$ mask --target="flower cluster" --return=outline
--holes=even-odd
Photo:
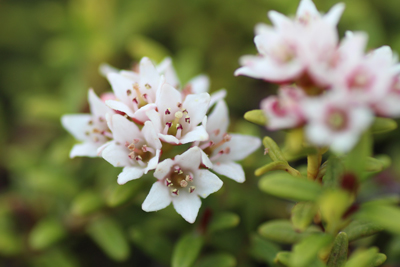
[[[319,146],[329,146],[337,152],[347,152],[355,145],[361,133],[371,125],[375,116],[400,117],[400,66],[390,48],[385,46],[366,53],[367,34],[360,32],[348,32],[340,42],[336,26],[344,9],[344,4],[337,4],[326,14],[320,14],[311,0],[302,0],[293,19],[271,10],[268,15],[273,25],[260,24],[256,26],[255,43],[259,54],[255,56],[250,55],[241,57],[241,67],[236,71],[235,75],[243,75],[279,84],[278,96],[271,96],[261,101],[261,108],[268,119],[267,129],[274,130],[293,128],[304,126],[308,141]]]
[[[99,98],[93,91],[89,90],[89,102],[92,114],[63,115],[62,125],[78,140],[82,142],[73,147],[70,156],[86,156],[93,157],[100,156],[116,167],[124,167],[118,178],[118,183],[122,184],[141,177],[154,169],[154,177],[157,178],[142,206],[144,211],[156,211],[164,208],[172,202],[176,210],[186,220],[192,224],[195,220],[201,204],[199,196],[204,198],[221,188],[222,182],[210,169],[219,174],[224,175],[238,182],[244,182],[245,176],[241,165],[235,162],[243,159],[259,147],[262,143],[255,137],[228,133],[229,117],[227,106],[223,99],[227,93],[223,89],[209,96],[208,92],[209,82],[207,77],[203,75],[197,76],[182,88],[169,58],[156,66],[147,58],[143,58],[135,71],[120,71],[106,65],[101,67],[101,71],[110,82],[113,92],[105,94]],[[172,153],[177,146],[190,149],[179,155]]]

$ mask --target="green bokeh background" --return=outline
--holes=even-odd
[[[171,56],[182,83],[201,73],[209,74],[211,81],[211,92],[225,87],[228,91],[227,102],[230,108],[232,131],[261,136],[268,134],[279,141],[283,139],[283,133],[271,133],[242,119],[243,114],[250,109],[256,109],[261,99],[274,92],[275,86],[245,77],[234,77],[232,72],[239,67],[238,60],[241,55],[257,53],[253,43],[255,23],[268,22],[266,12],[272,9],[287,14],[295,14],[298,0],[102,0],[0,0],[0,266],[169,266],[173,246],[184,233],[201,232],[201,220],[205,211],[210,210],[214,216],[223,211],[232,212],[240,216],[240,223],[234,228],[208,235],[201,257],[218,252],[228,253],[235,258],[237,266],[266,266],[268,261],[261,259],[252,249],[251,237],[259,224],[271,218],[288,218],[291,204],[259,192],[253,170],[267,162],[260,149],[243,162],[247,175],[247,182],[238,185],[224,177],[224,189],[204,200],[196,223],[190,226],[171,207],[156,213],[144,213],[140,207],[154,179],[150,175],[130,188],[129,199],[117,207],[112,207],[110,199],[117,189],[116,178],[120,170],[101,159],[78,158],[68,159],[69,151],[76,141],[61,127],[60,118],[63,114],[88,112],[87,91],[91,86],[98,94],[111,90],[108,82],[98,72],[99,64],[106,62],[120,69],[129,69],[145,55],[159,62],[166,56]],[[396,0],[348,0],[339,28],[342,37],[346,30],[369,32],[369,48],[390,44],[394,51],[400,51],[400,2]],[[363,190],[361,195],[365,198],[388,192],[399,193],[398,179],[400,172],[400,154],[399,131],[377,137],[376,152],[391,154],[394,165],[381,180],[373,180]],[[96,229],[110,229],[109,224],[126,239],[112,256],[96,244]],[[400,239],[384,234],[374,241],[389,254],[389,264],[400,261]],[[40,223],[50,232],[44,240],[32,241]],[[324,12],[337,2],[332,0],[315,0],[317,7]],[[112,243],[113,234],[104,243]],[[83,207],[85,202],[89,207],[87,212]]]

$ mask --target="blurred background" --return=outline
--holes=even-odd
[[[64,267],[95,266],[169,266],[174,245],[182,235],[193,232],[206,236],[200,258],[195,266],[218,266],[208,264],[217,255],[229,258],[232,266],[269,266],[280,246],[261,239],[256,234],[258,225],[268,219],[288,218],[292,204],[259,192],[253,170],[268,162],[261,149],[242,162],[246,170],[247,182],[239,185],[223,176],[224,188],[204,200],[195,225],[189,225],[170,207],[156,213],[146,213],[141,210],[141,205],[154,180],[151,176],[122,186],[117,186],[116,177],[120,171],[101,159],[80,158],[70,159],[69,152],[75,141],[61,126],[60,118],[64,113],[88,113],[87,90],[92,87],[98,95],[111,90],[110,85],[98,72],[99,65],[104,62],[121,69],[129,69],[145,55],[158,63],[167,56],[171,56],[182,83],[201,73],[209,75],[211,82],[211,92],[225,87],[228,91],[227,102],[230,108],[231,131],[260,136],[269,135],[279,141],[283,141],[283,133],[269,133],[263,128],[244,121],[243,114],[248,110],[257,109],[261,99],[275,92],[275,87],[264,82],[245,77],[234,77],[233,72],[239,67],[238,60],[241,55],[257,53],[253,43],[255,23],[268,22],[266,11],[273,9],[285,14],[294,14],[299,0],[78,0],[0,0],[0,260],[0,266]],[[345,30],[365,31],[370,35],[369,48],[390,44],[394,51],[400,52],[400,2],[396,0],[348,0],[339,28],[342,37]],[[393,167],[362,187],[360,197],[365,199],[389,192],[399,194],[400,156],[399,130],[376,137],[376,153],[387,153],[393,157]],[[394,265],[400,261],[400,238],[383,233],[374,239],[362,240],[366,244],[377,244],[389,257],[388,263]],[[318,9],[326,13],[336,0],[315,0]],[[223,227],[218,227],[218,219],[221,214],[227,218]],[[205,227],[208,220],[216,226]]]

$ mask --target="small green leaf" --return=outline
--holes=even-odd
[[[387,256],[386,255],[382,253],[378,253],[375,257],[374,261],[373,259],[372,267],[376,267],[381,265],[387,260]]]
[[[265,223],[259,226],[258,231],[260,235],[267,239],[284,244],[291,244],[299,242],[303,238],[311,233],[316,233],[319,229],[313,226],[309,227],[306,231],[302,233],[296,232],[289,220],[273,220]]]
[[[135,194],[136,194],[143,184],[141,180],[138,180],[138,181],[127,183],[123,185],[118,185],[116,184],[114,188],[112,188],[106,198],[106,202],[108,206],[112,207],[116,207],[121,205],[132,199]]]
[[[225,212],[217,214],[213,217],[212,218],[208,227],[208,231],[211,233],[216,232],[222,230],[229,229],[235,227],[239,224],[240,220],[240,217],[236,214],[229,212]]]
[[[285,198],[296,201],[313,201],[317,199],[321,192],[321,187],[318,183],[301,178],[293,176],[285,172],[280,171],[276,171],[261,178],[259,182],[259,188],[263,191],[270,194],[278,197]]]
[[[253,257],[257,259],[265,262],[271,265],[274,263],[274,260],[280,248],[275,244],[269,241],[264,239],[259,236],[255,234],[251,236],[251,243],[250,252]]]
[[[260,168],[256,169],[255,174],[257,176],[259,176],[266,173],[270,171],[279,170],[287,171],[285,170],[288,169],[289,166],[287,162],[281,161],[276,161],[267,164]]]
[[[264,126],[267,124],[267,119],[263,111],[258,109],[259,110],[253,110],[249,111],[244,114],[244,117],[246,120],[259,125]]]
[[[197,236],[192,234],[187,234],[182,237],[177,243],[174,248],[172,256],[172,267],[189,267],[193,265],[197,258],[203,245],[203,239],[201,236]]]
[[[273,161],[278,161],[287,162],[283,155],[279,147],[273,139],[267,136],[265,136],[263,140],[263,144],[265,148],[267,153]]]
[[[350,242],[355,240],[373,235],[383,230],[384,229],[380,226],[379,226],[374,223],[367,221],[363,221],[353,220],[344,230],[343,228],[343,232],[346,232],[349,240]]]
[[[338,186],[340,182],[340,178],[343,174],[345,169],[343,163],[341,159],[335,156],[330,156],[326,164],[326,171],[324,176],[323,177],[323,183],[325,187],[334,187]]]
[[[232,267],[236,266],[236,261],[235,257],[227,253],[217,253],[219,254],[215,254],[207,256],[201,259],[198,264],[194,265],[197,267],[208,267],[212,266],[225,267]]]
[[[129,257],[130,251],[129,245],[127,240],[126,235],[121,228],[115,221],[108,218],[101,218],[89,224],[87,228],[87,231],[89,235],[106,254],[111,258],[117,261],[124,261]]]
[[[348,250],[348,237],[346,233],[344,232],[340,232],[336,237],[334,241],[333,246],[328,259],[327,263],[327,267],[343,267],[345,264],[347,260]]]
[[[354,173],[361,177],[366,167],[367,158],[371,156],[372,154],[372,143],[373,143],[371,135],[367,132],[365,132],[361,137],[359,141],[355,147],[350,151],[345,159],[345,162],[346,170]]]
[[[372,267],[375,262],[375,260],[378,254],[378,249],[376,248],[371,248],[367,250],[361,250],[355,251],[345,265],[345,267]]]
[[[103,206],[103,201],[102,199],[99,195],[99,193],[91,191],[84,191],[74,198],[73,203],[72,201],[71,213],[75,215],[81,216],[89,214],[98,210]]]
[[[32,230],[29,235],[29,239],[28,240],[29,244],[33,249],[38,250],[42,250],[47,248],[54,244],[66,236],[66,231],[62,225],[60,221],[53,218],[45,218],[37,223]]]
[[[299,243],[294,246],[293,252],[290,261],[291,262],[290,267],[307,267],[316,260],[317,260],[318,252],[322,249],[329,245],[332,240],[332,236],[325,234],[313,234],[307,237],[306,237]]]
[[[397,122],[392,119],[388,118],[376,117],[370,129],[373,134],[377,134],[384,133],[394,130],[397,128]]]
[[[290,261],[292,254],[291,252],[282,251],[277,254],[274,262],[277,263],[279,263],[288,266],[290,265]]]
[[[396,234],[400,234],[400,223],[399,225],[400,217],[400,209],[396,207],[387,205],[371,204],[367,204],[369,203],[363,205],[359,211],[354,216],[360,220],[369,221],[375,223],[383,228]]]
[[[293,225],[296,230],[303,231],[311,224],[315,215],[318,210],[318,207],[312,202],[298,202],[294,207],[291,212],[291,220]]]

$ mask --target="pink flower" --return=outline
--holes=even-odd
[[[154,183],[148,195],[142,205],[142,209],[147,212],[160,210],[166,207],[172,202],[175,209],[184,219],[190,223],[194,222],[197,216],[201,203],[199,196],[204,198],[220,189],[223,183],[218,177],[209,171],[204,169],[199,169],[201,161],[201,153],[199,147],[193,147],[182,154],[175,157],[175,159],[167,159],[158,164],[154,174],[158,181]]]
[[[236,181],[241,183],[245,181],[245,175],[242,166],[235,162],[243,159],[260,147],[261,143],[260,139],[256,137],[238,134],[231,134],[227,133],[229,122],[228,108],[224,100],[220,100],[216,105],[214,109],[208,118],[206,128],[209,135],[209,140],[201,143],[199,148],[202,148],[202,162],[206,167],[211,169],[219,174],[224,175]]]
[[[106,113],[112,114],[115,112],[104,104],[105,103],[96,95],[91,88],[88,93],[88,98],[91,114],[76,114],[64,115],[61,119],[63,127],[69,131],[77,140],[83,143],[74,145],[70,153],[70,157],[80,156],[97,157],[99,148],[101,150],[102,146],[112,138],[112,135],[107,125],[106,118]]]
[[[115,114],[107,117],[107,121],[113,134],[114,138],[104,149],[101,156],[115,167],[124,167],[122,172],[118,175],[118,183],[123,184],[131,180],[139,178],[150,170],[155,169],[158,163],[161,151],[161,144],[153,125],[150,121],[145,122],[144,126],[141,131],[135,124],[119,114]]]

